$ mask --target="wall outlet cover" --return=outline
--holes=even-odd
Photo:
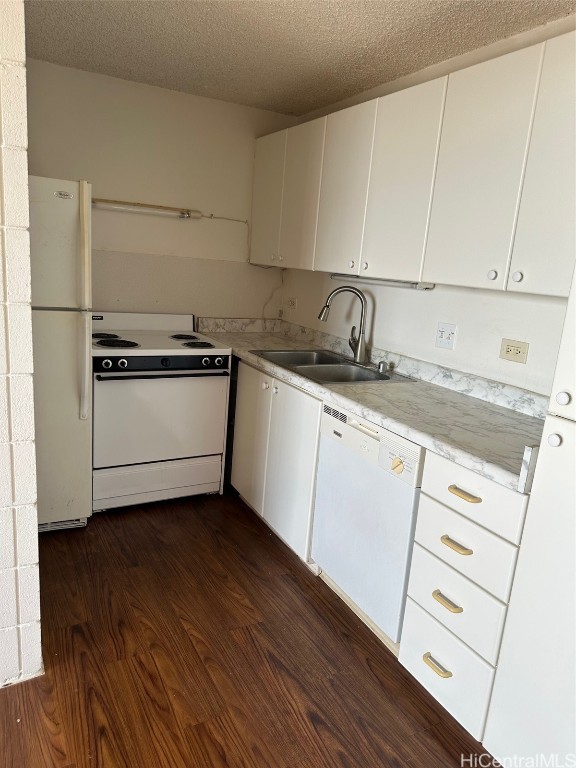
[[[521,341],[503,338],[501,344],[500,353],[499,358],[519,363],[526,363],[529,347],[529,343]]]

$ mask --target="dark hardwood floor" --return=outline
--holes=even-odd
[[[0,768],[350,768],[405,767],[446,768],[484,750],[402,668],[394,657],[320,579],[316,578],[241,502],[232,497],[206,496],[95,515],[85,529],[44,534],[40,538],[44,676],[0,690]]]

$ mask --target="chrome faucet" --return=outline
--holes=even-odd
[[[352,327],[349,340],[349,344],[354,354],[354,360],[359,363],[365,364],[366,360],[365,333],[366,313],[367,301],[363,292],[351,286],[342,286],[334,289],[327,298],[325,304],[318,316],[318,319],[325,322],[328,317],[332,300],[337,294],[344,292],[350,292],[359,298],[361,303],[361,313],[358,337],[356,337],[356,326]]]

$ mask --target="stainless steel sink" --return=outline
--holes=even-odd
[[[347,363],[347,359],[337,353],[321,350],[253,350],[254,353],[273,363],[292,368],[295,366],[310,365],[316,366],[321,365]]]
[[[386,374],[351,363],[341,363],[339,364],[309,365],[299,365],[291,367],[293,371],[318,382],[345,383],[373,381],[383,381],[390,380],[390,376]]]
[[[252,350],[252,353],[278,365],[317,382],[336,383],[347,383],[380,381],[401,382],[415,381],[415,379],[394,373],[381,373],[375,368],[363,366],[338,353],[324,350]]]

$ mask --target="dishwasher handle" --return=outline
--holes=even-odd
[[[372,438],[376,440],[380,440],[380,432],[376,428],[372,428],[354,419],[348,422],[349,426],[359,431],[365,435]]]

